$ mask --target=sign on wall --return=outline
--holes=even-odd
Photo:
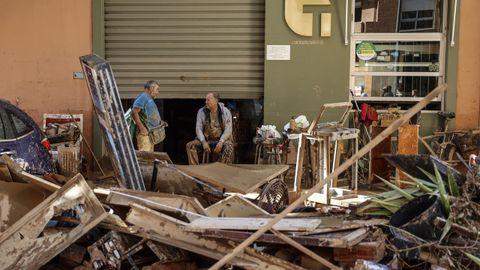
[[[292,31],[299,35],[304,36],[313,36],[313,13],[304,13],[304,6],[308,5],[327,6],[331,6],[330,0],[285,0],[285,19],[287,24]],[[320,37],[331,37],[331,13],[320,13]]]

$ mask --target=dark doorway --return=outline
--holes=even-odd
[[[189,141],[195,139],[195,129],[196,115],[199,109],[204,106],[204,99],[157,99],[156,103],[159,109],[162,119],[170,125],[166,130],[166,138],[164,142],[154,147],[156,151],[163,151],[167,152],[174,163],[179,164],[188,164],[185,146]],[[263,123],[263,100],[241,99],[243,100],[222,99],[221,101],[229,108],[232,113],[234,125],[233,126],[233,136],[235,136],[236,145],[235,150],[235,163],[253,163],[255,150],[252,140],[255,135],[255,129]],[[123,100],[124,109],[127,110],[131,107],[133,100]]]

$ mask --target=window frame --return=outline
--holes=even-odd
[[[4,128],[4,133],[5,139],[1,139],[0,137],[0,142],[4,143],[9,142],[15,142],[17,139],[14,128],[10,120],[9,114],[8,114],[6,109],[2,108],[0,108],[0,121]],[[9,129],[11,130],[11,134],[6,130]],[[13,136],[12,138],[8,138],[9,136],[7,135],[11,135]]]
[[[401,77],[405,76],[418,77],[438,77],[438,85],[445,83],[446,67],[446,54],[447,42],[446,33],[448,6],[448,0],[442,0],[442,17],[441,32],[411,32],[379,33],[355,33],[355,12],[352,13],[352,17],[350,21],[350,54],[349,89],[355,88],[355,76],[371,76],[390,77],[394,76]],[[366,41],[376,42],[380,41],[403,42],[430,41],[439,42],[440,46],[439,57],[439,72],[386,72],[364,71],[355,71],[356,57],[356,48],[357,42]],[[424,97],[355,97],[355,100],[387,103],[391,100],[391,103],[404,102],[419,102]],[[434,99],[431,102],[440,102],[442,111],[444,108],[444,94]],[[351,1],[351,7],[354,12],[355,9],[355,0]],[[350,101],[352,98],[349,94]]]
[[[16,113],[12,110],[10,110],[6,108],[5,110],[7,117],[10,122],[11,127],[14,132],[15,139],[13,140],[17,140],[22,139],[34,133],[35,129],[28,121],[21,116]],[[12,115],[13,115],[19,119],[22,123],[26,125],[29,129],[30,130],[23,134],[21,134],[19,133],[12,117]]]

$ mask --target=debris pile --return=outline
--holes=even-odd
[[[285,171],[284,166],[211,164],[194,166],[175,166],[164,164],[163,169],[176,171],[179,177],[191,177],[196,174],[199,187],[213,189],[219,186],[232,193],[222,193],[222,199],[212,204],[202,194],[194,190],[195,196],[190,196],[120,188],[92,189],[79,173],[62,186],[50,182],[22,171],[11,163],[5,163],[10,174],[22,177],[15,179],[2,179],[0,198],[2,205],[0,244],[0,254],[9,254],[8,259],[2,259],[0,269],[23,269],[27,268],[60,269],[152,269],[194,269],[208,267],[232,251],[237,245],[275,217],[276,211],[281,211],[287,201],[272,199],[270,195],[289,197],[285,192],[266,191],[270,183],[280,181]],[[338,270],[337,265],[353,265],[357,259],[380,261],[385,253],[377,245],[384,245],[383,235],[375,226],[387,223],[384,219],[361,219],[343,214],[332,216],[312,207],[308,209],[304,207],[274,225],[272,229],[228,264],[247,269],[262,269],[274,267],[280,269],[303,269],[319,263]],[[223,172],[237,169],[240,174],[255,178],[249,182],[218,178]],[[28,193],[32,200],[21,201],[19,195]],[[168,185],[168,181],[158,180],[157,186]],[[303,248],[289,248],[290,241]],[[200,181],[212,186],[199,185]]]

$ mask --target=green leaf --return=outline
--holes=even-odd
[[[426,185],[421,181],[418,179],[406,173],[405,173],[414,183],[418,185],[419,188],[423,191],[427,193],[433,193],[433,190]]]
[[[438,182],[436,181],[436,177],[432,174],[419,167],[416,167],[420,170],[434,183]]]
[[[372,198],[372,202],[374,202],[383,206],[388,206],[392,207],[399,208],[402,206],[405,201],[393,201],[387,202],[389,201],[384,201]]]
[[[434,167],[436,179],[438,187],[438,190],[441,202],[447,214],[448,215],[450,211],[450,203],[448,197],[448,195],[445,189],[445,185],[439,172],[434,162]]]
[[[455,179],[452,172],[451,173],[450,167],[447,172],[448,180],[449,190],[451,195],[457,197],[460,195],[458,187]]]
[[[374,175],[378,178],[386,184],[386,185],[395,190],[404,197],[409,200],[412,200],[414,197],[410,194],[404,191],[404,190],[397,186],[384,179],[377,175]]]
[[[449,218],[448,220],[447,218],[446,223],[443,229],[442,234],[439,241],[442,241],[443,239],[447,234],[449,232],[452,225],[452,222]]]
[[[477,257],[469,253],[465,252],[463,253],[476,264],[479,266],[480,266],[480,258]]]

